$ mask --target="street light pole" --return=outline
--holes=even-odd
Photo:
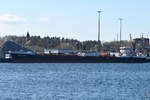
[[[120,48],[122,45],[122,39],[121,41],[122,33],[122,20],[124,19],[120,18],[119,17],[120,23]]]
[[[100,38],[100,13],[103,11],[97,11],[98,13],[98,48],[97,52],[100,52],[100,47],[101,43]]]

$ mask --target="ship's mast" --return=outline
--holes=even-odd
[[[100,52],[100,47],[101,43],[100,38],[100,13],[103,11],[97,11],[98,13],[98,48],[97,52]]]

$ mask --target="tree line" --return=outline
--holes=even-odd
[[[0,45],[1,45],[5,42],[9,40],[10,41],[12,41],[22,46],[32,50],[32,51],[37,52],[43,52],[45,48],[46,49],[65,49],[80,50],[97,51],[98,46],[98,42],[94,40],[92,40],[80,41],[76,39],[72,39],[56,37],[52,37],[46,36],[48,37],[43,37],[43,38],[39,36],[31,36],[28,40],[26,36],[4,36],[6,37],[1,37],[0,40]],[[108,42],[105,42],[101,43],[101,50],[105,52],[118,52],[120,45],[118,41],[112,41]],[[131,42],[129,41],[122,41],[123,46],[131,46]]]

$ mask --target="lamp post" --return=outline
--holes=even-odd
[[[97,11],[98,13],[98,48],[97,52],[100,52],[100,47],[101,43],[100,38],[100,15],[102,11]]]
[[[122,33],[122,20],[124,19],[120,18],[119,17],[120,23],[120,48],[122,45],[122,39],[121,41]]]

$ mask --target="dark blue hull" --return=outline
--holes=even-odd
[[[0,63],[10,63],[11,61],[11,59],[8,59],[0,58]]]
[[[109,57],[104,56],[106,57],[98,56],[84,56],[68,55],[43,55],[45,54],[41,55],[37,54],[33,55],[19,54],[12,54],[12,60],[11,58],[10,62],[15,63],[146,63],[147,61],[147,59],[146,58],[130,57],[113,57],[107,56]]]

